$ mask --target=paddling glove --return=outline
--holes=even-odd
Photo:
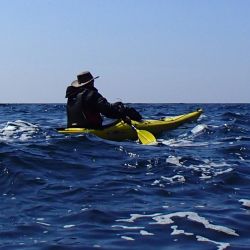
[[[126,117],[127,115],[131,120],[140,121],[142,120],[142,117],[139,112],[134,109],[135,108],[126,107],[125,110]]]
[[[113,106],[117,111],[117,112],[121,114],[121,118],[124,119],[122,120],[129,119],[137,121],[141,121],[142,120],[142,116],[133,108],[128,107],[126,106],[121,102],[117,102],[113,104]]]

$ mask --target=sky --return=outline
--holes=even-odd
[[[250,0],[245,0],[0,0],[0,103],[66,103],[65,90],[81,71],[89,70],[94,76],[101,76],[94,82],[100,93],[111,102],[118,101],[137,103],[208,103],[212,102],[227,103],[250,102]]]

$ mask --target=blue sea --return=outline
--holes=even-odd
[[[55,127],[66,127],[66,117],[65,104],[0,104],[0,249],[31,250],[40,249],[44,250],[105,249],[166,249],[171,250],[184,249],[197,250],[250,249],[250,104],[130,104],[143,114],[144,118],[158,119],[167,116],[174,116],[201,108],[205,111],[196,122],[185,124],[174,130],[163,133],[157,139],[158,145],[142,145],[135,141],[118,142],[105,140],[91,135],[65,135],[57,133]]]

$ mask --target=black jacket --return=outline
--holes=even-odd
[[[68,121],[67,126],[70,127],[100,128],[102,125],[102,119],[101,114],[109,118],[121,119],[127,116],[135,116],[130,118],[135,120],[139,120],[142,118],[138,112],[131,108],[125,107],[121,102],[113,104],[109,103],[98,91],[97,89],[91,86],[84,85],[86,86],[78,87],[78,88],[71,86],[68,87],[66,93],[66,98],[68,98],[67,105],[67,115]]]

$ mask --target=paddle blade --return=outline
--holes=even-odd
[[[136,129],[138,136],[139,139],[141,143],[145,145],[149,144],[156,143],[156,139],[153,134],[145,130],[140,130]]]

